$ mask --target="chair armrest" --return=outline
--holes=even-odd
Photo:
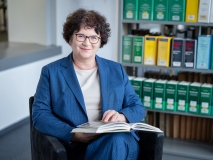
[[[32,154],[32,160],[67,160],[67,155],[65,147],[63,145],[57,138],[49,136],[43,134],[37,130],[32,126],[31,139],[31,152],[32,150],[31,156]]]
[[[162,132],[156,132],[142,131],[138,131],[138,133],[140,137],[139,146],[140,146],[140,150],[139,154],[138,159],[153,160],[161,160],[162,158],[163,151],[164,133]]]

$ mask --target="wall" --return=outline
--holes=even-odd
[[[38,44],[49,45],[53,44],[62,46],[62,55],[57,56],[32,63],[13,68],[0,72],[0,131],[13,124],[29,116],[28,105],[28,100],[30,96],[34,95],[39,78],[42,66],[62,57],[67,56],[71,51],[70,46],[63,40],[62,33],[62,28],[68,14],[80,7],[97,10],[106,17],[111,26],[111,36],[108,44],[98,51],[98,55],[111,60],[117,60],[118,15],[118,0],[101,0],[97,1],[93,0],[63,0],[63,4],[61,0],[39,0],[35,1],[31,0],[22,0],[16,1],[12,0],[8,0],[8,22],[9,42],[40,43]]]

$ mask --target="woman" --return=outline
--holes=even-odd
[[[121,64],[108,60],[102,58],[96,55],[97,50],[106,44],[110,35],[110,29],[105,17],[92,10],[79,9],[68,16],[63,28],[63,36],[66,41],[72,48],[72,53],[66,57],[49,64],[43,67],[40,78],[34,98],[33,111],[33,123],[36,128],[43,133],[57,138],[64,143],[68,150],[68,157],[74,159],[84,159],[89,160],[96,159],[109,160],[117,159],[121,160],[126,159],[137,159],[139,150],[137,141],[138,137],[134,132],[130,133],[96,134],[77,133],[73,134],[70,133],[72,129],[81,124],[90,121],[94,121],[101,120],[105,122],[109,122],[122,121],[131,123],[141,121],[145,114],[144,108],[131,85],[125,72]]]

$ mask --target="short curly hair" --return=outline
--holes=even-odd
[[[94,28],[96,33],[99,34],[100,34],[101,40],[100,48],[101,48],[107,43],[111,32],[109,23],[106,22],[106,18],[96,11],[92,10],[88,10],[81,8],[68,15],[66,21],[63,26],[63,37],[67,43],[68,43],[74,32],[75,31],[79,31],[81,26],[84,25],[86,26],[84,27],[89,27]]]

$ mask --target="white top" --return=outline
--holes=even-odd
[[[76,74],[82,91],[86,108],[88,119],[90,121],[94,121],[101,120],[102,111],[101,104],[100,84],[99,80],[99,76],[97,71],[97,67],[93,68],[95,69],[87,70],[83,70],[75,69]]]

